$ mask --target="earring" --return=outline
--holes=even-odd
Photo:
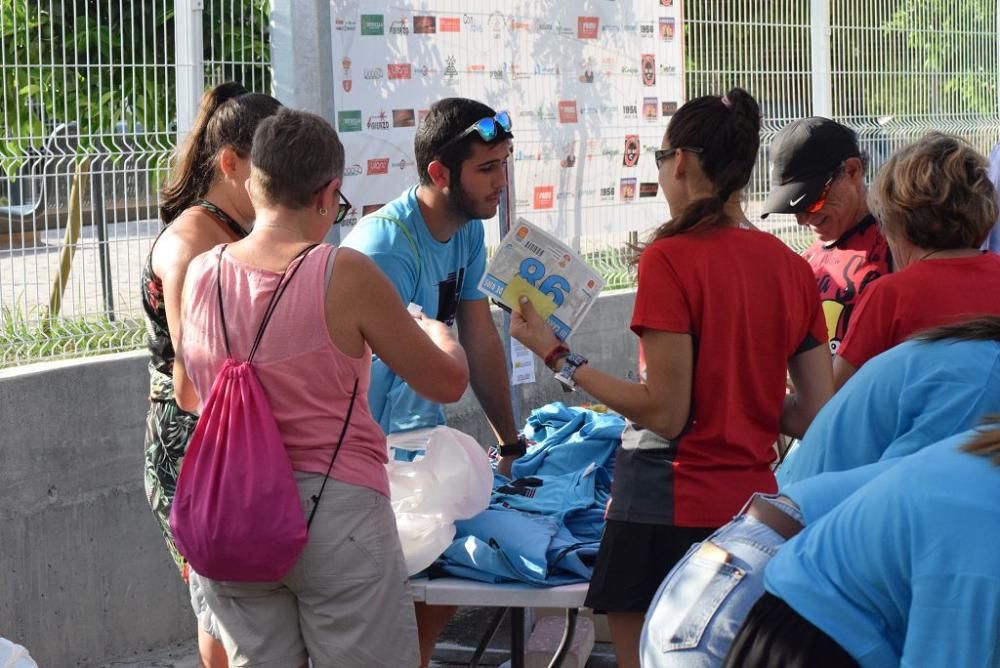
[[[320,208],[319,211],[319,215],[324,216],[325,216],[328,214],[328,210],[325,208]]]

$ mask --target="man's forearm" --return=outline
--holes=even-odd
[[[489,331],[463,337],[462,343],[465,348],[468,357],[470,373],[470,385],[500,443],[511,443],[517,439],[517,427],[514,422],[511,401],[509,380],[503,346],[498,333],[491,327]]]

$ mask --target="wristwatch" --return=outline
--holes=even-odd
[[[516,442],[502,444],[498,447],[498,451],[501,457],[514,456],[522,456],[526,453],[527,445],[527,439],[522,435],[518,435]]]
[[[588,363],[588,359],[578,353],[571,352],[564,358],[561,370],[555,373],[555,379],[562,383],[565,391],[576,390],[576,382],[573,377],[579,367]]]

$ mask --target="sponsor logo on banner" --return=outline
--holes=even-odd
[[[355,31],[357,26],[356,21],[352,20],[347,20],[338,17],[335,21],[335,29],[340,32]]]
[[[578,121],[577,105],[575,100],[560,100],[558,103],[559,123],[577,123]]]
[[[507,21],[504,15],[498,11],[494,11],[488,19],[488,24],[494,39],[500,39],[507,26]]]
[[[640,141],[638,135],[626,135],[623,160],[623,166],[628,167],[635,167],[639,161],[640,151]]]
[[[358,214],[357,209],[352,206],[339,225],[342,227],[349,227],[357,224],[358,220]]]
[[[620,69],[621,74],[632,75],[639,73],[639,68],[633,65],[624,64]]]
[[[551,120],[555,120],[557,116],[548,105],[541,105],[534,111],[534,116],[538,121]]]
[[[377,158],[367,160],[367,175],[383,175],[388,173],[389,162],[389,158]]]
[[[626,24],[622,26],[622,30],[627,33],[634,34],[638,32],[638,24]]]
[[[436,16],[419,15],[413,17],[413,30],[414,34],[432,34],[436,33]]]
[[[406,160],[407,159],[403,158],[398,161],[390,164],[393,166],[401,170],[407,169],[405,168],[415,165],[415,162]]]
[[[562,191],[556,194],[556,199],[561,200],[572,199],[575,195],[569,191]]]
[[[456,59],[453,55],[446,58],[446,67],[443,73],[442,81],[447,85],[454,85],[458,79],[458,70],[456,64]]]
[[[388,77],[390,80],[395,79],[411,79],[412,75],[412,69],[411,64],[405,63],[393,64],[391,63],[387,65]]]
[[[624,119],[629,120],[633,120],[638,119],[638,109],[637,105],[630,104],[622,105],[622,114]]]
[[[644,86],[655,86],[656,75],[655,58],[653,54],[642,54],[642,82]]]
[[[392,121],[393,127],[415,127],[415,114],[413,109],[394,109],[392,112]]]
[[[369,36],[384,35],[384,16],[379,14],[373,14],[369,15],[363,14],[360,16],[361,24],[361,34]]]
[[[362,122],[362,114],[360,110],[351,110],[347,111],[338,111],[338,132],[351,132],[362,131],[363,127]]]
[[[521,30],[526,31],[530,31],[532,27],[532,23],[525,21],[519,21],[511,17],[510,30],[512,31]]]
[[[375,204],[369,204],[363,205],[362,210],[362,216],[365,216],[376,211],[377,211],[383,207],[385,203],[379,203]]]
[[[427,78],[433,75],[437,74],[438,70],[429,67],[425,64],[417,69],[422,77]]]
[[[403,17],[391,22],[389,30],[390,34],[403,35],[409,35],[410,31],[407,17]]]
[[[677,112],[678,106],[678,102],[674,101],[662,101],[662,116],[670,116]]]
[[[611,183],[611,185],[600,188],[599,195],[599,199],[602,201],[613,201],[615,197],[615,185]]]
[[[642,110],[643,119],[648,122],[654,122],[658,120],[658,99],[654,97],[644,97],[643,100],[643,112]]]
[[[555,33],[560,36],[573,36],[575,32],[572,26],[572,24],[568,25],[564,24],[558,20],[554,21],[553,28]]]
[[[351,165],[344,168],[344,176],[359,176],[363,174],[363,169],[359,163],[355,163]]]
[[[543,186],[535,186],[533,194],[533,209],[548,209],[553,207],[554,197],[554,186],[550,185]]]
[[[598,107],[589,105],[584,105],[579,108],[579,115],[596,115],[600,113]]]
[[[349,57],[345,55],[341,62],[343,70],[343,74],[342,85],[345,93],[349,93],[352,89],[351,70],[352,61]]]
[[[658,190],[658,183],[654,182],[641,182],[639,185],[639,197],[641,198],[656,197]]]
[[[599,32],[599,17],[591,16],[579,16],[577,22],[577,39],[597,39]]]
[[[503,63],[495,69],[489,71],[490,79],[495,80],[506,80],[508,67],[507,63]]]
[[[549,21],[541,20],[536,20],[536,21],[532,29],[536,32],[552,32],[555,28],[554,23]]]
[[[576,163],[575,146],[575,142],[570,142],[563,147],[561,152],[563,156],[560,161],[560,166],[564,168],[569,168],[574,167]]]
[[[660,6],[667,7],[672,7],[673,5],[673,0],[660,0]]]
[[[677,73],[677,66],[668,64],[661,63],[658,67],[658,71],[662,74],[666,74],[671,75]]]
[[[461,26],[461,19],[458,17],[441,17],[438,22],[438,29],[440,33],[453,32],[455,33],[460,32]]]
[[[673,41],[675,34],[675,19],[672,17],[659,17],[659,31],[661,40],[667,42]]]
[[[651,23],[644,23],[639,25],[639,33],[640,37],[647,38],[653,38],[656,33],[656,28],[655,24]]]
[[[520,67],[513,63],[510,68],[512,80],[526,79],[532,77],[532,72]]]
[[[536,63],[534,69],[534,73],[537,75],[560,75],[560,70],[558,65],[543,65]]]
[[[578,80],[582,83],[593,83],[594,79],[594,74],[593,61],[591,58],[587,58],[579,64],[579,71]]]
[[[380,110],[378,114],[374,114],[368,117],[366,125],[367,129],[372,130],[386,130],[390,128],[390,123],[386,113],[384,110]]]
[[[619,194],[621,200],[628,201],[634,200],[636,195],[637,179],[636,177],[625,177],[620,179]]]
[[[621,31],[621,27],[618,25],[610,24],[606,24],[603,26],[601,26],[601,32],[605,32],[615,34]]]
[[[380,67],[373,68],[364,70],[364,78],[367,80],[381,80],[384,76],[384,72]]]
[[[463,14],[462,19],[462,23],[466,31],[476,33],[483,32],[483,27],[482,22],[470,14]]]
[[[485,73],[487,67],[483,64],[473,64],[469,66],[467,72],[474,73]]]

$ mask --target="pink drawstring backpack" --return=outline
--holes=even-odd
[[[316,245],[302,250],[286,267],[269,302],[247,360],[239,363],[231,354],[222,301],[221,272],[217,274],[218,303],[227,357],[213,384],[183,460],[169,521],[177,547],[196,573],[214,580],[249,582],[280,581],[297,560],[308,538],[308,525],[305,520],[294,473],[264,389],[252,367],[252,361],[276,305],[302,262],[296,263]],[[353,406],[354,395],[330,466],[330,470],[342,443]],[[312,497],[314,514],[323,490]]]

